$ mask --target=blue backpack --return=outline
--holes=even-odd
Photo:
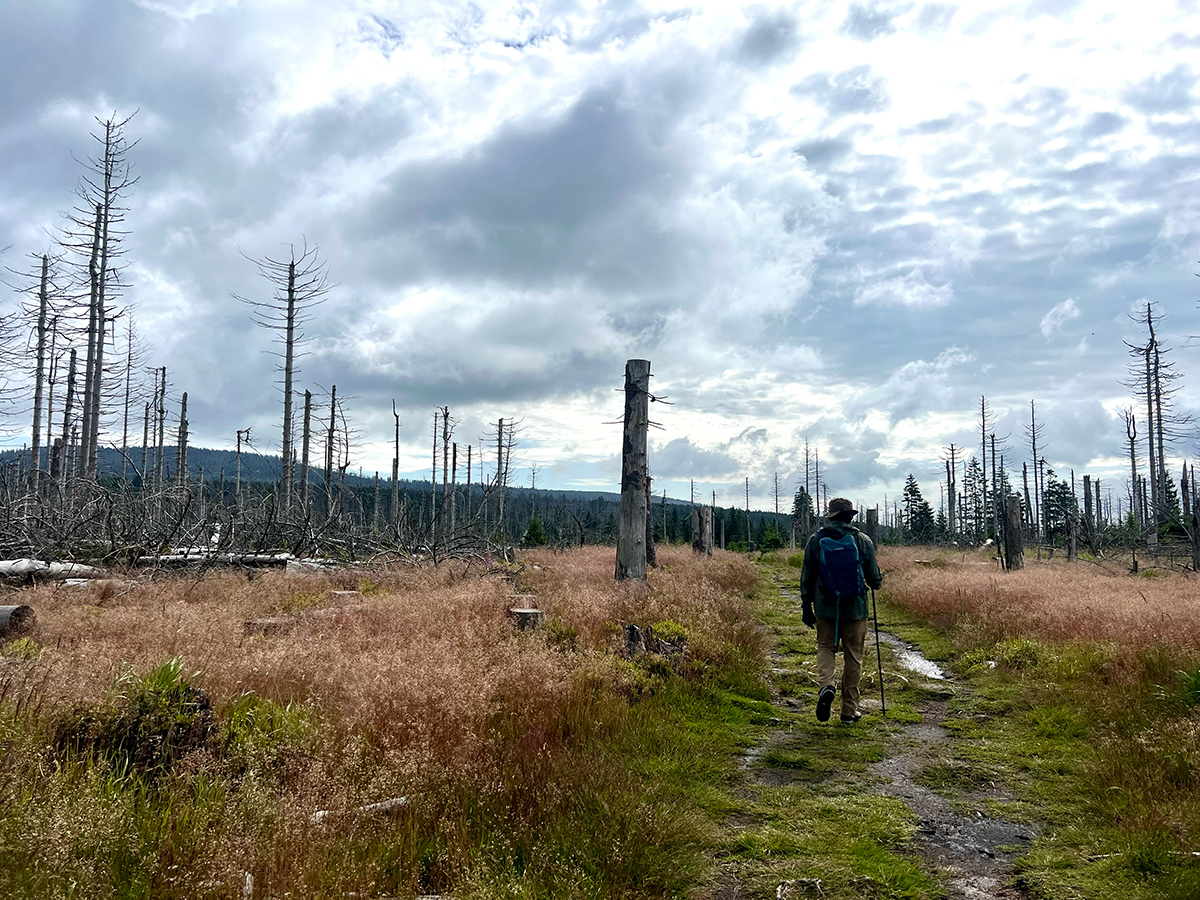
[[[850,532],[841,537],[823,536],[819,540],[820,554],[820,571],[827,596],[835,600],[840,609],[842,601],[855,599],[865,594],[866,589],[856,537],[854,533]]]

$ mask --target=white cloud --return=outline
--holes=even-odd
[[[954,295],[952,282],[939,285],[930,284],[920,269],[914,268],[905,275],[876,282],[859,288],[855,295],[854,304],[862,306],[894,306],[924,309],[938,308],[948,305],[953,299]]]
[[[1072,297],[1055,305],[1042,319],[1039,326],[1042,336],[1048,340],[1056,332],[1062,329],[1066,323],[1081,316],[1081,312]]]

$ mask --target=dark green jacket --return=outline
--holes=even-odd
[[[824,536],[838,538],[853,532],[857,544],[865,583],[867,587],[878,589],[882,583],[882,574],[877,564],[874,545],[870,538],[851,525],[833,521],[821,529],[810,538],[805,550],[801,579],[801,596],[804,604],[812,604],[818,617],[829,619],[839,618],[839,613],[836,603],[825,595],[824,583],[820,571],[820,556],[819,539]],[[866,591],[852,603],[844,603],[840,612],[840,619],[844,621],[856,621],[866,619],[869,615]]]

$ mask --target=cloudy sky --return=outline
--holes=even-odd
[[[1186,335],[1200,333],[1200,133],[1196,68],[1200,22],[1197,2],[846,3],[604,2],[277,2],[273,0],[42,0],[0,5],[0,263],[19,268],[26,253],[43,251],[69,206],[97,115],[138,113],[127,128],[139,183],[129,202],[125,299],[176,393],[187,390],[195,445],[231,446],[235,429],[252,425],[263,450],[278,449],[279,399],[272,385],[269,339],[230,293],[266,300],[270,291],[245,256],[282,255],[290,243],[318,244],[335,286],[314,317],[298,387],[350,395],[349,411],[363,437],[354,464],[390,470],[391,399],[404,419],[402,471],[423,472],[434,406],[450,405],[460,444],[476,443],[498,416],[523,417],[518,482],[537,464],[539,485],[613,489],[617,482],[623,360],[652,359],[655,391],[675,405],[654,405],[651,461],[656,487],[686,498],[689,478],[731,503],[748,475],[755,504],[766,504],[774,471],[788,492],[803,473],[803,440],[819,450],[830,491],[874,503],[913,472],[935,500],[944,446],[976,443],[978,397],[986,393],[1014,456],[1028,458],[1021,427],[1037,400],[1052,465],[1123,481],[1124,340],[1139,335],[1128,314],[1147,299],[1159,305],[1183,378],[1182,408],[1200,408],[1200,365]],[[1195,455],[1190,438],[1175,453]]]

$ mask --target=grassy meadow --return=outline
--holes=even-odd
[[[288,577],[282,573],[181,575],[69,589],[46,584],[6,595],[38,610],[34,633],[0,646],[0,894],[22,898],[373,898],[445,895],[460,898],[713,898],[739,876],[741,897],[770,897],[781,878],[823,877],[830,896],[937,898],[940,881],[910,851],[917,822],[901,801],[872,794],[868,765],[898,751],[926,696],[884,652],[890,719],[870,714],[855,729],[817,725],[811,715],[811,634],[776,586],[796,581],[798,555],[784,552],[756,561],[725,552],[704,560],[681,548],[662,548],[648,588],[612,582],[613,549],[587,548],[566,553],[530,552],[514,568],[459,564]],[[1200,589],[1189,574],[1129,575],[1088,562],[1032,561],[1022,573],[1002,574],[985,554],[883,547],[882,624],[956,672],[943,755],[919,775],[923,784],[954,798],[984,795],[996,815],[1033,824],[1039,833],[1015,874],[1032,898],[1196,898],[1200,893],[1200,668]],[[653,626],[670,644],[629,661],[620,654],[623,622]],[[745,752],[757,744],[759,764],[790,772],[788,785],[747,790]],[[533,604],[548,612],[545,628],[521,633],[505,613],[511,606]],[[293,629],[248,635],[246,621],[288,617]],[[364,597],[338,603],[336,590],[359,590]],[[763,744],[784,729],[787,743]]]
[[[279,573],[205,575],[71,590],[42,585],[17,595],[39,612],[37,631],[4,647],[0,663],[0,889],[6,897],[386,897],[444,893],[476,897],[678,897],[705,879],[713,818],[720,817],[720,786],[734,777],[736,747],[764,717],[763,640],[747,599],[759,586],[753,564],[732,555],[696,562],[688,551],[663,549],[648,592],[612,583],[613,549],[593,548],[562,555],[530,553],[519,571],[484,572],[477,565],[291,578]],[[620,658],[621,622],[635,622],[686,641],[686,653]],[[534,594],[548,627],[522,634],[506,616],[514,589]],[[245,636],[245,620],[289,613],[300,624],[288,633]],[[365,598],[350,609],[329,612],[333,589],[360,589]],[[384,810],[361,807],[403,797]]]
[[[995,805],[1008,818],[1043,823],[1042,834],[1019,866],[1019,881],[1036,897],[1200,898],[1200,583],[1193,574],[1152,569],[1133,576],[1126,569],[1084,560],[1028,561],[1024,571],[999,573],[993,560],[979,553],[952,553],[924,548],[886,548],[880,558],[888,574],[884,592],[891,608],[906,615],[922,631],[937,630],[929,642],[971,688],[950,704],[953,755],[924,774],[928,785],[954,790],[1001,783],[1011,789],[1015,799]]]

